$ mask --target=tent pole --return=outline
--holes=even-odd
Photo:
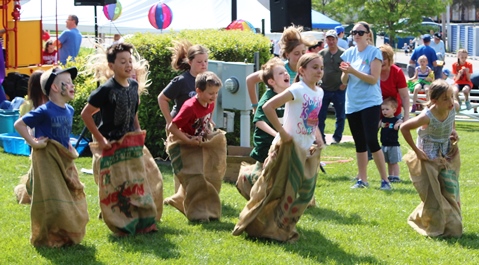
[[[230,21],[234,21],[237,20],[237,0],[231,0],[232,10],[231,8],[232,14],[231,14],[232,16],[232,20]]]

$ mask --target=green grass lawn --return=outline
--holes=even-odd
[[[17,204],[13,192],[21,176],[27,172],[30,162],[28,157],[8,155],[0,147],[0,216],[0,264],[431,264],[479,264],[479,196],[478,175],[473,166],[479,162],[479,139],[478,135],[479,123],[457,123],[457,129],[461,139],[459,143],[462,161],[460,178],[464,235],[459,239],[437,239],[424,237],[415,232],[406,222],[407,217],[420,202],[419,198],[409,179],[406,165],[401,162],[401,177],[404,181],[393,186],[393,192],[379,191],[380,178],[372,162],[368,165],[370,189],[350,190],[351,178],[356,175],[356,165],[354,161],[342,163],[332,163],[325,166],[326,174],[319,173],[315,194],[318,207],[306,210],[297,227],[300,237],[298,242],[291,244],[248,238],[245,234],[235,237],[231,233],[246,202],[232,184],[224,183],[220,194],[223,205],[222,221],[202,224],[192,224],[180,213],[172,207],[165,206],[162,220],[158,224],[159,231],[153,234],[119,238],[114,237],[105,224],[97,218],[99,211],[97,188],[91,175],[80,174],[81,181],[85,184],[90,218],[86,235],[80,245],[59,249],[35,248],[29,243],[30,229],[29,206]],[[323,160],[337,160],[356,157],[353,143],[343,143],[339,145],[329,146],[323,150]],[[173,178],[169,165],[159,165],[163,174],[165,197],[173,194]],[[78,169],[91,167],[91,157],[81,157],[76,162]],[[331,115],[327,121],[326,133],[333,133],[334,121]],[[401,138],[403,155],[409,150]],[[347,126],[344,134],[350,134]]]

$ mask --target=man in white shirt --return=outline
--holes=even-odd
[[[434,40],[430,43],[430,47],[432,47],[436,52],[436,53],[438,60],[443,61],[445,60],[445,46],[443,40],[442,42],[442,37],[440,33],[438,32],[434,34]]]

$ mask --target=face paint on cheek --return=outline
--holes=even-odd
[[[64,96],[65,96],[66,92],[67,86],[64,82],[61,82],[61,95]]]

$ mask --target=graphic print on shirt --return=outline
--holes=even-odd
[[[209,124],[211,120],[212,116],[212,114],[210,113],[203,117],[196,119],[192,126],[194,130],[194,136],[200,136],[204,138],[209,132]]]
[[[110,97],[109,101],[115,104],[114,124],[116,128],[122,128],[118,131],[111,132],[112,136],[122,136],[127,133],[133,130],[133,123],[135,115],[135,108],[137,101],[137,95],[135,89],[125,88],[120,89],[115,89],[111,90]]]
[[[70,117],[64,115],[60,116],[50,117],[51,127],[51,134],[58,139],[69,137],[72,126],[72,121]]]
[[[302,112],[300,118],[303,122],[298,124],[298,134],[308,135],[313,133],[315,128],[317,128],[318,124],[318,115],[321,108],[322,101],[317,97],[310,98],[310,96],[304,93],[303,97],[303,101]]]

